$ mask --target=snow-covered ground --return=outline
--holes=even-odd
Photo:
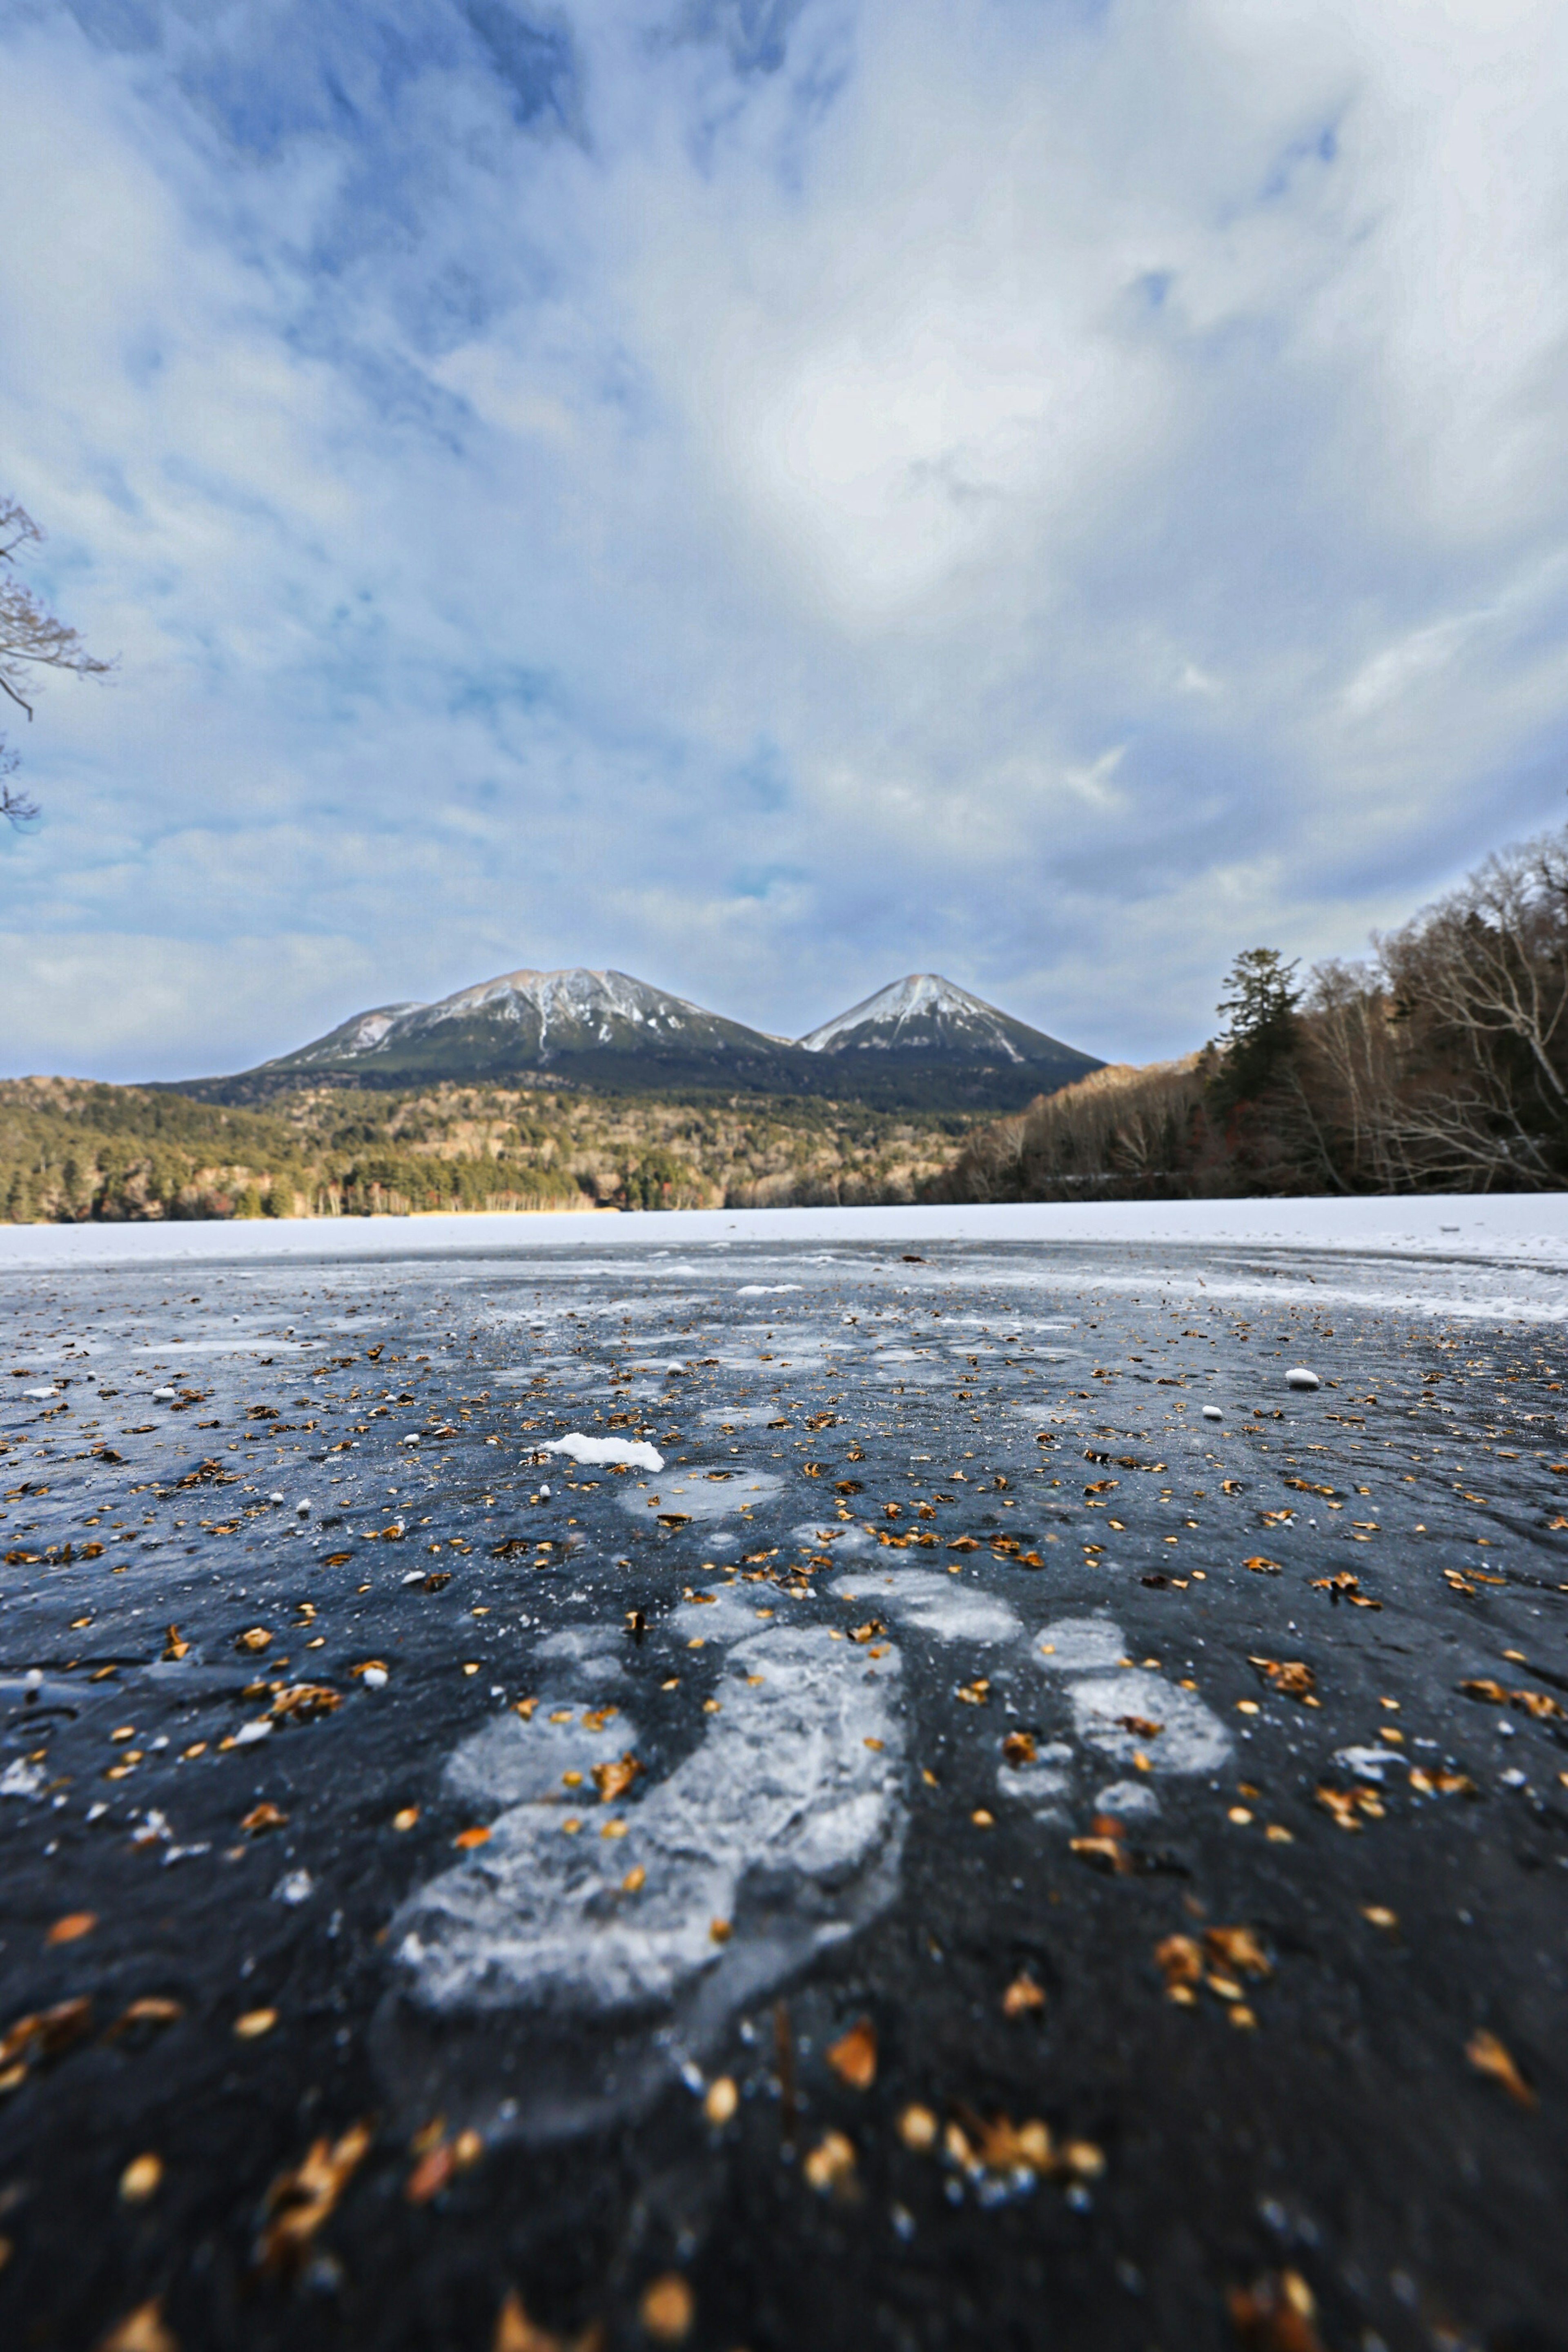
[[[0,1269],[52,1270],[80,1266],[285,1258],[390,1259],[448,1252],[490,1255],[563,1248],[685,1250],[702,1244],[880,1244],[905,1249],[950,1243],[1244,1247],[1500,1260],[1568,1268],[1568,1193],[1515,1195],[1228,1201],[704,1211],[647,1213],[435,1214],[416,1217],[71,1225],[0,1225]]]

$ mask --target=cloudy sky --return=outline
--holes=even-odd
[[[33,577],[119,670],[108,686],[58,682],[14,736],[44,820],[0,844],[4,1068],[163,1076],[245,1066],[373,1003],[435,995],[518,965],[614,964],[764,1028],[796,1034],[904,971],[934,968],[1089,1051],[1142,1060],[1198,1041],[1237,948],[1352,953],[1495,844],[1566,818],[1568,706],[1568,12],[1552,0],[0,0],[0,482],[49,532]]]

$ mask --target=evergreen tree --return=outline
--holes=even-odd
[[[1278,1079],[1298,1040],[1297,1009],[1301,994],[1295,982],[1298,961],[1285,962],[1278,950],[1260,947],[1239,954],[1226,978],[1226,992],[1217,1008],[1225,1025],[1219,1035],[1222,1055],[1216,1077],[1216,1091],[1229,1103],[1256,1100]]]

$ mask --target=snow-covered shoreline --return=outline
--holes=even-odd
[[[881,1244],[910,1249],[945,1243],[1243,1247],[1509,1261],[1568,1268],[1568,1192],[1539,1194],[1132,1202],[941,1205],[645,1213],[616,1216],[598,1212],[62,1225],[0,1225],[0,1270],[62,1272],[75,1267],[285,1259],[361,1261],[448,1254],[516,1255],[544,1249],[682,1250],[703,1244],[803,1243]]]

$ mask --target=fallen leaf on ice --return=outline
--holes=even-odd
[[[95,2352],[181,2352],[177,2339],[162,2320],[162,2297],[156,2297],[133,2310],[100,2338]]]
[[[828,2063],[843,2082],[860,2092],[868,2089],[875,2080],[878,2058],[878,2044],[874,2027],[868,2019],[862,2018],[827,2048],[825,2053]]]
[[[288,2276],[300,2265],[315,2235],[331,2217],[346,2186],[370,2148],[373,2135],[369,2124],[361,2121],[333,2141],[323,2135],[313,2143],[300,2164],[278,2175],[268,2191],[264,2208],[266,2221],[255,2252],[259,2266]]]
[[[1536,2095],[1521,2075],[1510,2052],[1498,2036],[1486,2029],[1479,2029],[1466,2044],[1466,2055],[1473,2069],[1494,2079],[1520,2104],[1531,2108],[1537,2104]]]
[[[79,1940],[93,1931],[99,1924],[99,1916],[87,1910],[66,1915],[55,1921],[46,1934],[46,1946],[56,1947]]]
[[[1037,2011],[1045,2007],[1046,1996],[1042,1987],[1025,1970],[1019,1973],[1006,1988],[1002,2003],[1004,2013],[1009,2019]]]
[[[832,2190],[846,2191],[854,2180],[858,2158],[853,2143],[840,2131],[829,2130],[805,2158],[802,2170],[809,2186],[820,2194]]]
[[[668,2344],[681,2342],[689,2331],[695,2314],[695,2303],[689,2283],[678,2273],[669,2273],[653,2280],[644,2290],[638,2303],[638,2315],[645,2331],[658,2343]]]

